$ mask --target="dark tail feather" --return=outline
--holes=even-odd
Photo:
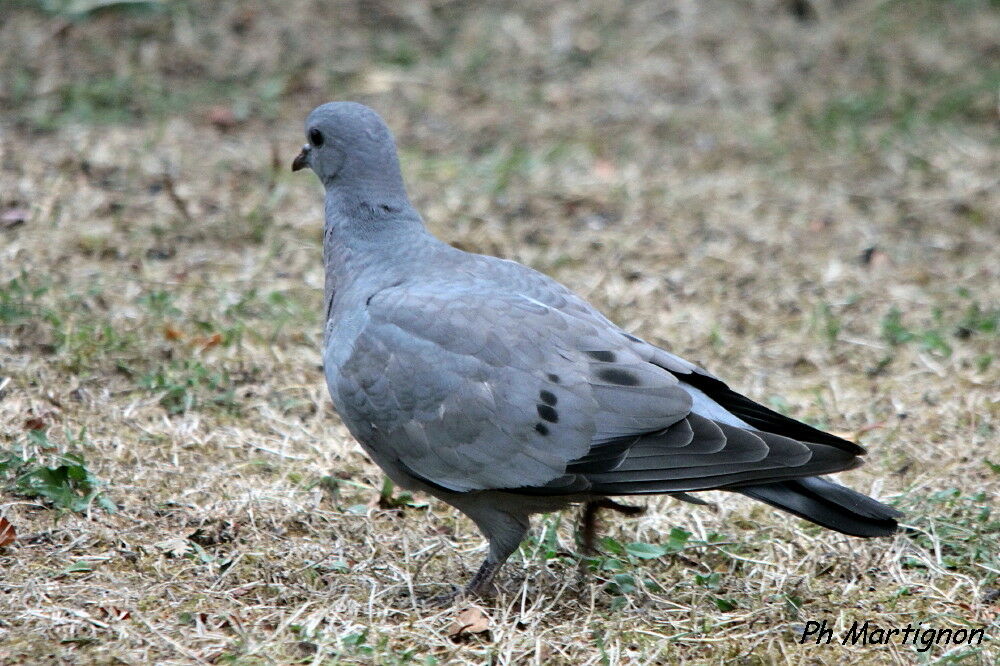
[[[892,535],[897,529],[897,518],[902,517],[902,513],[867,496],[833,482],[817,477],[806,477],[798,479],[731,489],[732,490],[775,507],[832,530],[857,537],[871,537]]]

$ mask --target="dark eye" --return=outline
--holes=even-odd
[[[324,138],[321,132],[317,129],[313,128],[314,129],[309,130],[308,137],[310,142],[313,146],[318,147],[322,146],[324,142]]]

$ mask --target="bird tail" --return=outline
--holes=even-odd
[[[817,477],[805,477],[796,479],[736,488],[732,490],[832,530],[858,537],[872,537],[892,535],[898,528],[896,519],[902,517],[902,513],[863,494],[828,480]]]

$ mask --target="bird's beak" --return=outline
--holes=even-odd
[[[309,166],[308,161],[310,151],[310,147],[307,143],[293,161],[291,169],[294,172]]]

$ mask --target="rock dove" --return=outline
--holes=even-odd
[[[392,134],[378,114],[357,102],[332,102],[313,109],[305,123],[307,141],[291,169],[311,168],[325,187],[325,321],[323,361],[328,388],[337,413],[366,452],[398,486],[431,494],[467,514],[490,542],[487,557],[464,591],[470,596],[488,593],[494,576],[526,535],[531,515],[582,503],[591,517],[598,507],[631,510],[610,497],[662,493],[697,502],[689,493],[717,489],[739,493],[838,532],[861,538],[894,534],[899,511],[821,476],[858,467],[865,450],[856,444],[787,417],[742,396],[706,370],[621,329],[559,282],[516,262],[461,251],[431,236],[406,194]]]

